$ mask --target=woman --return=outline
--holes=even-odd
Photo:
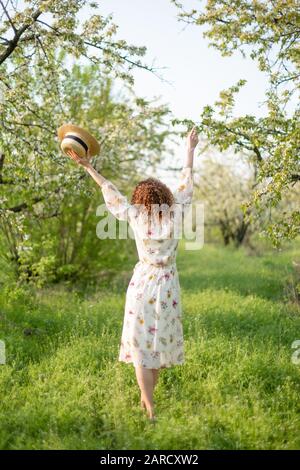
[[[177,189],[173,194],[166,185],[154,178],[149,178],[139,183],[134,190],[130,204],[125,196],[121,194],[114,184],[98,173],[91,165],[88,160],[82,159],[72,150],[68,151],[69,156],[76,162],[83,166],[101,188],[107,208],[118,220],[128,220],[134,234],[139,258],[127,290],[123,328],[119,356],[119,360],[128,363],[133,363],[141,393],[141,407],[146,408],[150,421],[155,419],[154,412],[153,395],[160,369],[184,363],[183,334],[179,279],[176,264],[176,256],[178,241],[174,235],[179,219],[178,210],[185,212],[191,202],[193,190],[193,181],[192,174],[194,151],[199,141],[195,127],[189,133],[187,139],[187,153]]]

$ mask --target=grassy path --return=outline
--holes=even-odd
[[[283,287],[294,254],[290,252],[259,257],[247,257],[244,252],[208,247],[198,252],[181,252],[178,257],[184,314],[186,365],[163,371],[156,393],[156,406],[159,420],[155,426],[147,422],[139,408],[139,396],[132,367],[116,361],[123,317],[126,278],[112,294],[100,287],[96,294],[86,298],[61,288],[32,292],[22,289],[3,289],[0,295],[0,337],[6,341],[7,364],[0,366],[0,448],[69,449],[276,449],[300,448],[300,367],[291,362],[291,343],[300,337],[300,314],[283,300]]]

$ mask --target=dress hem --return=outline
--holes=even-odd
[[[122,362],[127,364],[131,364],[135,367],[137,366],[141,366],[147,369],[157,369],[170,368],[175,366],[184,365],[185,363],[185,361],[184,360],[167,364],[164,364],[159,367],[147,367],[141,363],[131,360],[120,359],[119,357],[118,362]]]

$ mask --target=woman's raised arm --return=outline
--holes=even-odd
[[[199,141],[196,129],[194,126],[187,136],[187,151],[185,159],[184,164],[180,173],[178,185],[173,194],[174,195],[174,199],[177,204],[181,204],[187,208],[190,204],[192,200],[193,190],[193,165],[194,151]]]
[[[195,125],[189,133],[188,132],[187,141],[187,151],[185,165],[184,163],[183,167],[188,168],[193,168],[193,164],[194,152],[197,145],[199,141],[197,131]]]
[[[77,163],[85,168],[88,173],[90,174],[97,184],[101,187],[102,185],[106,180],[101,174],[96,171],[90,163],[88,159],[83,159],[78,156],[72,149],[71,149],[67,151],[67,152],[70,157],[71,158]]]
[[[108,210],[119,220],[129,220],[130,211],[129,210],[132,206],[128,201],[125,195],[122,194],[118,189],[112,182],[105,178],[93,168],[88,159],[83,159],[78,156],[73,150],[69,150],[67,153],[75,162],[83,166],[86,170],[100,187]]]

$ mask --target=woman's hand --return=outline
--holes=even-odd
[[[189,150],[193,151],[196,147],[199,141],[199,140],[197,132],[195,125],[189,133],[188,132],[187,140],[187,144],[188,150]]]
[[[66,153],[70,156],[70,158],[74,160],[77,164],[81,165],[86,168],[90,167],[91,165],[88,159],[84,159],[79,157],[73,149],[69,149]]]

